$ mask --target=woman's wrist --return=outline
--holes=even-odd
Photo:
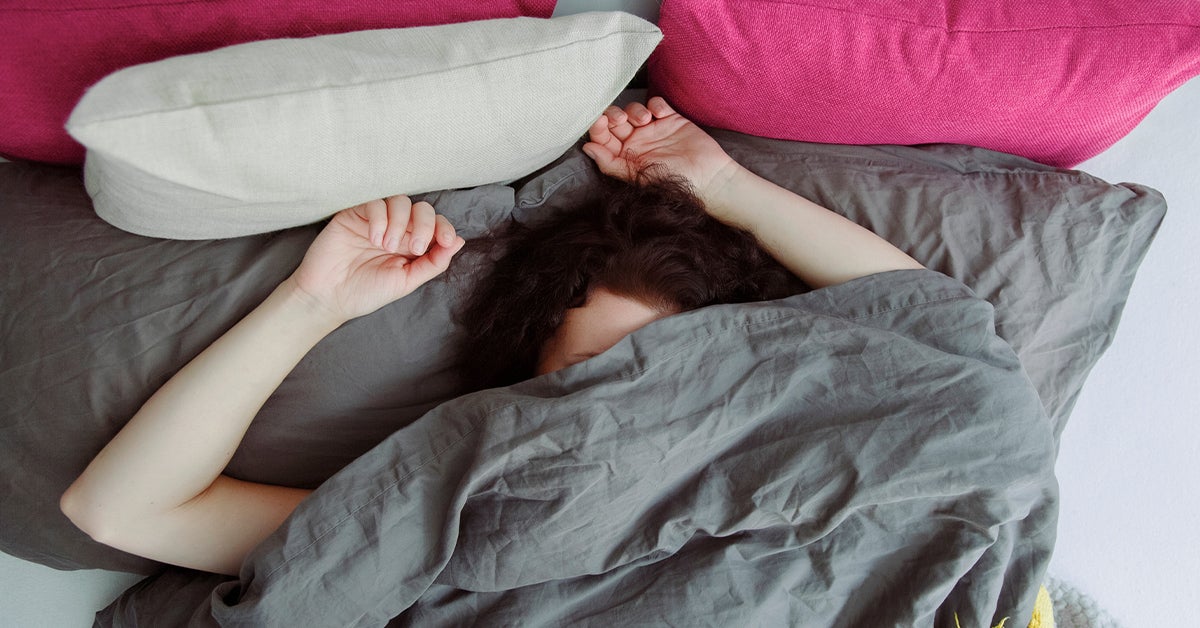
[[[732,159],[715,173],[704,188],[698,191],[698,195],[704,204],[710,215],[729,225],[753,232],[755,222],[750,215],[751,207],[740,201],[745,199],[746,193],[759,177]]]
[[[345,323],[349,319],[301,286],[292,275],[283,281],[272,294],[269,300],[277,300],[282,314],[287,318],[288,322],[297,326],[296,330],[305,334],[323,337]]]

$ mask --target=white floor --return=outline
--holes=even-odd
[[[1200,256],[1195,255],[1200,237],[1200,79],[1196,79],[1167,98],[1127,139],[1079,168],[1108,180],[1140,182],[1162,190],[1171,205],[1166,220],[1137,277],[1115,342],[1092,373],[1063,437],[1058,467],[1062,491],[1060,536],[1051,572],[1093,597],[1127,627],[1152,627],[1191,624],[1200,605],[1200,547],[1195,530],[1200,510],[1195,484],[1200,478],[1200,327],[1196,312],[1200,307]],[[93,613],[107,604],[138,577],[110,572],[60,572],[0,554],[0,625],[16,628],[90,627]]]

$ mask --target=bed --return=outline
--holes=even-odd
[[[5,329],[5,552],[60,569],[96,568],[150,574],[100,613],[101,624],[294,623],[457,625],[469,620],[520,624],[613,623],[992,625],[1031,616],[1056,543],[1059,496],[1054,459],[1086,378],[1112,340],[1137,269],[1162,221],[1165,204],[1159,192],[964,144],[857,146],[800,142],[714,129],[725,149],[754,171],[871,227],[933,270],[891,273],[766,304],[714,308],[654,324],[578,368],[501,390],[464,395],[453,369],[453,305],[472,284],[469,269],[339,331],[308,356],[263,410],[228,470],[242,478],[320,488],[283,529],[257,550],[236,580],[167,568],[94,544],[61,518],[53,499],[146,395],[264,295],[297,261],[320,225],[225,239],[164,240],[131,235],[99,219],[78,168],[4,164]],[[599,176],[574,144],[549,163],[512,180],[429,192],[425,197],[475,235],[511,215],[534,221],[587,193]],[[412,355],[377,350],[379,337],[414,327],[427,331]],[[617,95],[617,103],[647,95],[636,88]]]

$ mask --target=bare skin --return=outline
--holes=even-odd
[[[252,312],[174,376],[152,396],[61,497],[60,507],[76,525],[100,542],[159,561],[212,572],[236,574],[245,556],[277,527],[311,491],[240,481],[222,474],[258,409],[309,349],[344,322],[369,313],[408,294],[445,270],[464,243],[451,224],[428,204],[397,196],[340,211],[314,242],[298,269]],[[814,288],[831,285],[878,272],[921,267],[917,262],[866,229],[755,175],[733,161],[707,133],[675,112],[659,97],[647,102],[609,108],[592,126],[584,149],[605,174],[627,180],[649,165],[686,177],[715,218],[750,231],[777,260]],[[597,289],[583,307],[567,311],[565,323],[543,349],[538,371],[545,374],[605,351],[629,333],[667,314],[635,301]]]
[[[643,169],[652,166],[687,178],[711,215],[728,224],[750,231],[777,260],[815,289],[887,270],[922,267],[919,263],[870,231],[750,172],[730,158],[710,135],[674,111],[664,99],[655,97],[645,104],[634,102],[623,110],[612,105],[589,129],[589,141],[583,148],[605,174],[624,180],[632,179]],[[602,291],[595,291],[582,308],[568,310],[563,325],[543,349],[538,368],[538,375],[568,366],[603,352],[617,343],[623,337],[670,312],[655,312],[643,303]]]
[[[371,312],[407,294],[445,270],[464,242],[445,218],[436,215],[431,205],[400,196],[370,202],[338,213],[310,247],[298,269],[257,308],[170,379],[142,407],[60,498],[61,509],[73,522],[99,542],[170,564],[235,575],[246,553],[271,533],[310,491],[241,481],[221,474],[261,405],[310,348],[345,321]]]
[[[883,271],[922,268],[919,263],[877,235],[851,221],[758,176],[734,161],[711,136],[673,110],[663,98],[652,97],[647,104],[631,103],[624,110],[610,106],[589,130],[589,141],[583,148],[605,174],[627,180],[640,169],[653,165],[687,178],[711,215],[725,223],[748,230],[771,255],[810,286],[820,288]]]
[[[540,375],[562,369],[605,352],[630,333],[654,321],[673,313],[653,308],[637,300],[615,294],[602,288],[590,292],[586,303],[581,307],[569,309],[565,314],[563,321],[543,347],[537,364],[536,373]]]

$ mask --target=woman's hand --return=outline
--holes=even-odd
[[[246,556],[279,526],[310,491],[242,481],[222,474],[258,410],[310,348],[344,321],[370,312],[405,295],[445,270],[464,242],[445,218],[437,215],[428,203],[413,204],[406,196],[394,196],[338,212],[312,244],[298,269],[260,305],[174,375],[148,400],[60,498],[60,509],[79,527],[98,541],[138,555],[182,566],[236,575]]]
[[[411,199],[402,195],[367,202],[338,212],[312,244],[299,267],[288,280],[321,313],[340,323],[372,312],[408,294],[447,269],[452,258],[465,244],[445,217],[435,213],[434,208],[427,202],[412,203]]]
[[[703,201],[715,196],[717,190],[738,166],[710,135],[672,109],[662,97],[653,97],[644,105],[635,101],[622,109],[611,105],[589,129],[589,142],[583,146],[584,152],[595,161],[603,173],[627,181],[634,179],[643,169],[653,166],[686,178]]]

